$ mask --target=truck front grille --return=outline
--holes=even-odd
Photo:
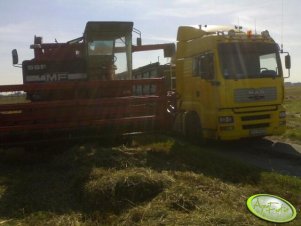
[[[243,116],[241,117],[241,121],[246,121],[259,120],[270,119],[270,115],[269,114],[265,114],[263,115],[257,115],[247,116]]]
[[[251,88],[235,89],[234,92],[234,98],[235,102],[242,103],[248,102],[248,103],[252,102],[267,101],[273,101],[277,99],[277,91],[276,87],[265,87],[263,88]]]
[[[250,129],[255,129],[269,127],[270,124],[268,123],[260,123],[258,124],[253,124],[247,125],[243,125],[242,128],[247,130]]]

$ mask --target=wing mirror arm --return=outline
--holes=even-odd
[[[288,71],[288,76],[286,77],[283,78],[289,78],[290,76],[291,62],[291,57],[289,53],[290,52],[285,52],[282,50],[281,49],[280,53],[286,53],[287,55],[285,57],[285,67]]]

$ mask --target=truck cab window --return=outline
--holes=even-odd
[[[279,52],[278,48],[276,44],[266,43],[221,43],[219,46],[219,53],[222,64],[221,63],[221,68],[225,79],[246,79],[251,78],[251,79],[271,77],[282,76],[282,71],[280,59]]]
[[[273,76],[277,76],[278,72],[278,68],[276,59],[276,54],[274,53],[269,53],[271,54],[266,54],[259,56],[260,66],[260,74],[263,76],[269,76],[269,75]]]
[[[207,80],[212,80],[214,77],[214,66],[213,55],[212,53],[209,53],[201,55],[195,57],[193,60],[193,76],[197,76]]]

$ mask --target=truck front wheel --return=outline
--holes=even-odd
[[[196,144],[200,144],[204,143],[204,139],[201,126],[199,116],[196,114],[198,113],[190,112],[185,114],[185,120],[184,133],[186,137],[187,137],[189,141]]]

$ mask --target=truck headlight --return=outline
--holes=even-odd
[[[233,116],[220,116],[219,119],[219,123],[233,123],[234,121]]]
[[[279,118],[285,118],[286,116],[286,112],[285,111],[281,111],[279,114]]]

